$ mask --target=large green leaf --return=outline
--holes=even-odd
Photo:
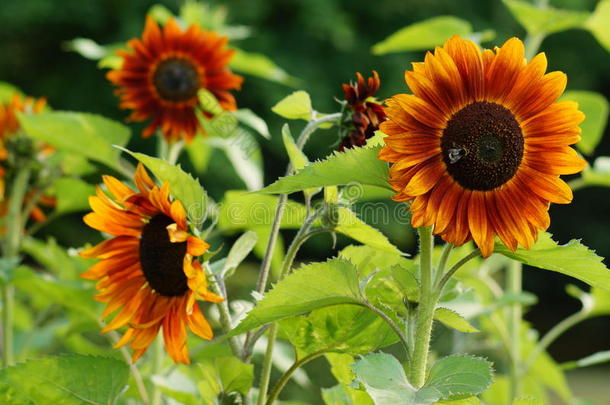
[[[83,155],[91,160],[103,163],[112,168],[120,170],[119,161],[120,151],[112,145],[125,146],[129,139],[131,134],[127,127],[115,121],[93,114],[62,111],[48,111],[38,114],[19,114],[19,119],[24,130],[32,137],[43,141],[60,149]]]
[[[111,358],[76,355],[64,355],[28,361],[5,369],[0,372],[0,384],[10,387],[13,392],[15,405],[31,403],[36,404],[79,405],[87,404],[94,405],[115,405],[119,396],[127,383],[129,372],[127,364]]]
[[[378,159],[379,147],[363,147],[350,149],[344,152],[336,152],[325,160],[314,162],[291,176],[283,177],[265,188],[260,192],[274,194],[291,193],[311,188],[348,184],[352,183],[376,186],[391,189],[387,181],[389,172],[387,163]]]
[[[610,0],[602,0],[597,3],[596,8],[585,24],[585,26],[595,37],[602,46],[608,51],[610,51],[610,24],[607,23],[610,21]]]
[[[200,367],[203,377],[200,387],[201,393],[205,404],[216,404],[215,399],[219,394],[223,394],[227,396],[232,393],[240,393],[246,396],[253,384],[254,372],[254,365],[244,363],[236,357],[231,356],[229,357],[218,357],[202,362]]]
[[[323,263],[314,263],[303,266],[275,285],[273,289],[266,294],[231,333],[231,335],[236,335],[277,320],[297,316],[325,306],[344,304],[357,304],[363,301],[359,291],[358,274],[356,268],[350,263],[340,259],[333,259]]]
[[[230,63],[231,68],[239,72],[244,73],[263,78],[267,80],[284,84],[290,86],[295,86],[299,81],[298,79],[290,75],[266,56],[261,54],[247,52],[240,49],[235,49],[235,53]]]
[[[374,248],[394,253],[400,254],[400,252],[387,238],[383,233],[369,225],[357,217],[355,213],[349,209],[344,207],[337,208],[337,224],[334,230],[364,244]]]
[[[394,52],[415,51],[431,49],[442,44],[453,35],[457,34],[459,35],[466,36],[472,32],[472,27],[469,22],[453,16],[437,16],[405,27],[394,33],[382,41],[376,44],[372,48],[372,53],[379,55]]]
[[[534,35],[539,34],[548,34],[575,28],[581,28],[589,16],[589,13],[576,11],[557,9],[551,7],[539,8],[528,2],[521,0],[503,0],[513,15],[526,30],[529,33]]]
[[[537,243],[530,249],[519,248],[514,252],[499,243],[495,251],[508,257],[529,265],[543,269],[550,270],[565,274],[583,281],[592,286],[610,290],[610,272],[603,263],[601,257],[577,240],[572,240],[563,246],[552,240],[551,234],[541,232]]]
[[[595,148],[601,139],[603,135],[607,122],[609,110],[610,110],[608,102],[604,96],[596,92],[584,91],[566,91],[562,97],[563,100],[570,100],[578,102],[580,110],[584,112],[586,119],[579,125],[582,129],[582,140],[575,145],[581,152],[588,155],[592,154]]]
[[[124,150],[143,164],[163,183],[168,182],[171,195],[182,203],[187,213],[189,219],[196,224],[201,224],[206,219],[207,201],[207,194],[199,182],[190,175],[181,169],[179,165],[175,166],[161,159],[156,158],[140,153],[132,152],[125,149]]]
[[[56,208],[57,213],[61,214],[79,211],[85,211],[89,209],[88,197],[95,194],[95,186],[89,184],[77,178],[71,178],[65,177],[57,180],[54,186],[57,201]]]

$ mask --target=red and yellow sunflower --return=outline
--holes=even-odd
[[[406,82],[414,94],[399,94],[388,100],[386,110],[389,120],[381,124],[381,129],[387,136],[379,158],[392,163],[389,182],[396,191],[395,200],[409,202],[413,227],[430,226],[446,241],[459,246],[472,238],[486,257],[493,252],[495,234],[513,251],[520,245],[528,249],[537,240],[538,230],[546,230],[550,222],[548,213],[549,203],[569,203],[572,199],[571,188],[558,176],[580,172],[587,164],[570,146],[581,140],[579,124],[585,119],[576,102],[556,101],[565,89],[567,78],[563,72],[546,73],[547,60],[542,52],[528,62],[524,59],[524,44],[517,38],[509,39],[500,49],[481,51],[473,42],[454,36],[441,48],[427,54],[423,63],[413,63],[413,70],[405,73]]]
[[[159,127],[165,139],[174,140],[185,138],[188,142],[201,129],[196,115],[197,95],[199,89],[207,89],[218,99],[220,106],[227,110],[234,110],[236,106],[235,100],[229,90],[240,88],[243,78],[232,73],[227,66],[235,51],[226,48],[228,39],[213,32],[203,30],[192,24],[186,31],[182,31],[174,19],[170,18],[162,29],[148,15],[142,39],[134,38],[128,42],[129,51],[121,50],[117,52],[123,59],[122,68],[108,72],[107,78],[118,87],[117,92],[121,99],[120,108],[134,110],[128,119],[135,121],[153,120],[143,132],[143,137],[150,137]]]
[[[102,330],[106,332],[127,326],[127,330],[115,347],[129,344],[133,350],[133,362],[143,355],[162,328],[166,351],[175,362],[189,364],[189,359],[186,341],[186,325],[195,334],[205,339],[212,339],[213,333],[196,300],[219,302],[224,299],[208,290],[207,278],[197,257],[205,253],[210,245],[190,233],[184,208],[178,200],[170,201],[168,184],[157,187],[140,164],[135,176],[136,191],[111,176],[104,176],[103,180],[111,196],[98,187],[96,195],[89,198],[93,212],[86,215],[84,220],[90,227],[115,236],[97,245],[81,252],[82,257],[102,259],[81,275],[84,279],[99,280],[96,285],[99,292],[95,298],[99,301],[107,304],[103,314],[104,318],[117,311],[116,315]]]

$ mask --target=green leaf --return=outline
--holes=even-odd
[[[416,390],[407,380],[403,367],[393,356],[383,353],[377,353],[364,356],[353,365],[353,370],[356,376],[356,380],[364,385],[366,391],[372,398],[376,405],[381,405],[394,403],[398,404],[413,405],[420,402],[416,402]],[[435,400],[433,399],[420,404],[432,404]]]
[[[456,396],[468,396],[477,395],[485,391],[491,385],[493,378],[493,373],[492,364],[486,360],[478,357],[462,355],[453,355],[441,359],[435,362],[430,370],[428,378],[422,390],[428,389],[432,389],[439,394],[441,399],[449,399]]]
[[[394,52],[398,52],[428,50],[441,45],[453,35],[457,35],[468,36],[472,31],[472,26],[468,21],[452,16],[438,16],[422,21],[418,22],[403,28],[372,47],[373,54],[379,55]]]
[[[400,254],[400,252],[387,238],[383,233],[364,222],[355,215],[349,208],[339,207],[337,210],[337,217],[338,215],[337,225],[334,230],[351,238],[371,247],[392,253],[396,253]]]
[[[298,192],[305,189],[354,183],[376,186],[391,189],[387,181],[389,174],[388,164],[377,158],[380,147],[363,147],[350,149],[344,152],[335,152],[326,159],[312,163],[293,175],[280,178],[272,184],[261,190],[262,193],[277,194]]]
[[[576,278],[592,286],[610,290],[610,272],[603,263],[601,257],[577,240],[572,240],[563,246],[552,240],[551,234],[541,232],[537,243],[530,249],[519,248],[514,252],[502,245],[498,245],[495,251],[525,264],[544,269],[554,271]]]
[[[140,153],[132,152],[126,149],[122,149],[147,167],[155,176],[159,181],[169,183],[170,194],[182,203],[189,219],[196,224],[200,224],[204,222],[206,218],[207,202],[207,194],[199,182],[190,175],[182,170],[179,165],[175,166],[161,159],[156,158]]]
[[[605,363],[610,362],[610,351],[601,351],[594,354],[578,360],[561,364],[562,369],[567,370],[601,364]]]
[[[582,173],[582,178],[586,185],[595,186],[610,187],[610,157],[606,156],[601,156],[596,159],[592,167],[590,166],[586,168]]]
[[[607,123],[608,115],[610,108],[608,102],[604,96],[596,92],[584,91],[566,91],[562,97],[562,100],[570,100],[578,102],[579,108],[586,116],[584,122],[580,124],[582,131],[581,136],[582,140],[575,145],[583,154],[591,155],[598,144],[602,137]]]
[[[204,404],[213,405],[218,403],[214,400],[222,393],[224,397],[237,392],[246,396],[252,386],[254,375],[254,365],[245,363],[233,356],[226,357],[217,357],[213,359],[209,359],[199,364],[201,372],[199,387]]]
[[[151,17],[158,23],[164,25],[170,18],[174,17],[173,13],[165,6],[161,4],[155,4],[149,8],[147,14]]]
[[[597,3],[595,10],[585,24],[585,26],[605,49],[610,52],[610,26],[607,21],[610,21],[610,0],[602,0]]]
[[[470,333],[479,332],[479,330],[473,326],[464,318],[456,312],[450,309],[444,308],[436,308],[434,315],[434,319],[453,329],[466,333]]]
[[[13,98],[14,94],[18,94],[22,95],[23,94],[19,88],[9,83],[0,81],[0,103],[5,104],[11,102],[12,98]]]
[[[95,195],[95,186],[89,184],[77,178],[72,178],[64,177],[56,181],[54,185],[57,202],[55,210],[56,213],[61,214],[72,212],[83,211],[89,210],[88,196]]]
[[[355,378],[355,374],[353,373],[352,366],[355,362],[355,360],[350,354],[336,353],[326,353],[325,356],[331,367],[331,372],[336,379],[341,385],[348,396],[350,400],[349,404],[354,405],[373,405],[373,402],[369,395],[364,391],[355,389],[350,386]]]
[[[222,271],[223,277],[227,277],[231,271],[235,270],[252,250],[257,243],[258,239],[257,233],[252,231],[248,231],[243,234],[240,237],[232,246],[228,254]]]
[[[268,126],[264,120],[249,109],[239,109],[233,112],[233,114],[238,120],[238,121],[251,128],[267,139],[271,139],[271,137]]]
[[[335,305],[330,307],[321,308],[313,311],[308,315],[285,319],[279,322],[281,332],[292,344],[298,350],[299,358],[314,353],[326,352],[345,353],[354,355],[367,353],[395,343],[398,339],[392,329],[379,317],[367,308],[353,305]]]
[[[94,60],[98,60],[106,56],[108,52],[107,49],[91,39],[87,38],[81,38],[79,37],[63,43],[64,50],[75,52],[88,59]]]
[[[38,404],[80,405],[84,404],[99,405],[115,405],[119,396],[127,383],[129,375],[129,369],[126,363],[111,358],[77,355],[64,355],[28,361],[5,369],[0,372],[0,384],[9,386],[13,389],[19,404],[31,402]]]
[[[281,100],[270,109],[275,113],[287,119],[302,119],[306,121],[310,120],[312,112],[312,105],[310,97],[308,93],[302,90],[300,90],[292,93]]]
[[[330,388],[322,388],[321,392],[323,400],[325,405],[354,405],[349,395],[344,386],[339,384],[334,386]]]
[[[197,134],[186,147],[190,162],[191,162],[197,173],[201,174],[206,172],[210,159],[212,155],[212,148],[206,140],[202,134]]]
[[[90,267],[96,260],[81,258],[77,253],[72,250],[68,251],[57,243],[52,237],[44,241],[31,237],[25,237],[22,242],[21,248],[23,252],[29,255],[44,268],[50,271],[60,279],[67,281],[77,280],[82,281],[79,276],[84,271]]]
[[[293,138],[288,124],[284,124],[281,131],[282,133],[282,138],[291,163],[295,171],[296,170],[300,170],[306,166],[309,162],[308,158],[305,155],[297,146]]]
[[[526,30],[529,34],[536,35],[540,34],[544,35],[575,28],[581,28],[589,16],[589,12],[581,12],[568,10],[556,9],[551,7],[539,8],[528,2],[521,0],[503,0],[513,15]]]
[[[98,115],[83,113],[60,111],[48,111],[38,114],[19,114],[19,119],[23,128],[31,137],[38,139],[63,150],[83,155],[91,160],[105,164],[113,169],[120,170],[119,157],[121,152],[112,145],[125,146],[131,135],[130,131],[126,126]]]
[[[541,400],[535,398],[531,398],[527,397],[529,398],[519,398],[515,399],[512,403],[512,405],[545,405],[545,403]]]
[[[323,263],[314,263],[303,266],[275,285],[273,289],[266,294],[230,334],[234,336],[274,321],[303,314],[322,307],[341,304],[359,304],[362,300],[359,290],[357,269],[350,263],[339,259],[333,259]]]
[[[271,81],[287,85],[293,87],[298,84],[299,80],[289,74],[277,65],[270,59],[266,56],[261,54],[247,52],[240,49],[235,49],[235,53],[230,63],[230,67],[238,72],[252,75]]]
[[[212,145],[223,150],[230,161],[237,174],[242,180],[249,190],[257,190],[263,187],[262,153],[256,139],[247,131],[240,127],[235,136],[228,138],[208,138],[208,142]]]

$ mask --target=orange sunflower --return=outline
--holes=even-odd
[[[493,252],[495,234],[513,252],[519,245],[529,249],[537,238],[538,231],[547,229],[550,222],[548,213],[549,203],[569,203],[572,199],[571,188],[558,176],[580,172],[587,164],[570,146],[580,140],[580,124],[585,117],[574,101],[555,101],[564,91],[567,79],[563,72],[545,73],[548,61],[542,52],[526,63],[523,44],[518,38],[510,38],[500,49],[482,51],[472,42],[454,36],[441,48],[427,54],[423,63],[413,63],[413,71],[405,71],[405,80],[414,95],[400,94],[388,99],[386,112],[390,120],[381,123],[381,129],[387,136],[379,158],[392,163],[389,182],[396,191],[395,201],[411,201],[412,223],[414,227],[434,225],[434,232],[448,242],[459,245],[473,239],[485,257]]]
[[[194,258],[201,255],[209,248],[208,244],[199,238],[190,234],[184,208],[178,200],[170,201],[167,182],[160,188],[155,185],[143,167],[139,164],[135,177],[137,192],[111,176],[104,176],[103,180],[112,197],[106,195],[99,186],[96,195],[89,198],[93,212],[86,215],[84,220],[90,227],[115,236],[80,253],[82,257],[103,259],[82,274],[83,279],[98,280],[96,287],[100,293],[95,298],[107,305],[103,313],[104,318],[118,310],[114,317],[101,332],[106,332],[127,326],[127,330],[115,347],[129,344],[134,351],[132,359],[134,363],[144,353],[162,328],[167,353],[175,362],[189,364],[189,359],[186,342],[186,325],[195,334],[205,339],[212,339],[213,333],[196,300],[200,299],[217,303],[224,299],[208,291],[206,276],[199,261]]]
[[[143,137],[150,137],[159,127],[167,140],[175,140],[183,138],[190,140],[201,128],[196,115],[196,107],[198,103],[197,93],[199,89],[208,89],[218,100],[220,105],[227,110],[234,110],[236,106],[235,100],[229,90],[240,88],[243,80],[240,76],[233,74],[227,66],[235,51],[225,48],[229,39],[212,32],[203,30],[192,24],[186,31],[182,31],[174,19],[169,19],[163,29],[148,15],[142,39],[134,38],[128,42],[129,51],[119,50],[118,54],[123,58],[122,68],[108,72],[107,78],[118,87],[117,92],[121,99],[120,108],[134,110],[128,119],[135,121],[143,121],[151,118],[152,122],[143,131]]]

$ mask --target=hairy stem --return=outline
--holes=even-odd
[[[410,350],[410,346],[406,337],[399,325],[398,325],[386,314],[381,310],[370,303],[371,302],[366,301],[362,303],[364,306],[373,312],[386,322],[393,330],[399,338],[405,349],[407,358],[406,360],[409,364],[411,354]]]
[[[476,249],[463,258],[461,259],[444,274],[438,284],[439,293],[443,289],[445,285],[451,278],[455,273],[460,268],[469,261],[481,255],[480,249]]]
[[[23,167],[17,173],[15,177],[9,194],[8,211],[6,217],[6,231],[4,243],[4,258],[10,261],[18,261],[20,246],[22,238],[22,208],[24,197],[27,191],[31,171],[29,167]],[[5,284],[2,287],[2,301],[3,305],[2,318],[3,342],[3,366],[7,367],[13,364],[13,317],[14,295],[14,287],[9,280],[5,280]]]

